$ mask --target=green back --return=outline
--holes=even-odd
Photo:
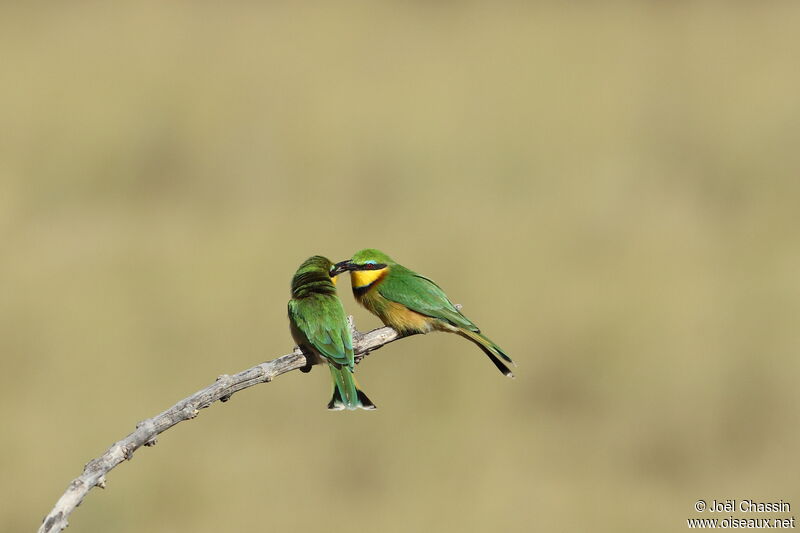
[[[386,277],[378,286],[378,291],[380,295],[387,299],[401,304],[418,313],[442,320],[456,327],[464,328],[473,331],[479,331],[475,325],[458,311],[441,288],[431,280],[395,263],[389,267],[389,271]]]
[[[344,310],[330,276],[330,271],[333,266],[329,259],[319,256],[314,256],[305,261],[299,268],[292,281],[292,298],[288,305],[288,313],[291,322],[304,337],[308,344],[328,360],[346,366],[352,370],[354,365],[352,338]]]
[[[299,299],[293,299],[289,301],[289,318],[306,338],[309,344],[323,356],[338,364],[353,368],[354,362],[352,339],[342,304],[337,296],[325,295],[315,295]]]

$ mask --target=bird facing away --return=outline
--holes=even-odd
[[[467,318],[455,307],[441,288],[431,280],[397,263],[387,255],[375,249],[364,249],[354,254],[351,260],[336,264],[337,270],[350,270],[352,289],[356,300],[369,311],[379,317],[385,325],[392,327],[402,334],[427,333],[434,330],[455,333],[475,343],[504,375],[513,377],[512,373],[500,358],[514,365],[510,357],[497,345],[481,333],[478,327]]]
[[[338,273],[329,259],[321,256],[313,256],[302,263],[292,279],[291,288],[292,297],[288,304],[288,312],[292,337],[309,360],[309,366],[319,362],[327,361],[334,384],[333,395],[327,407],[331,410],[375,409],[376,407],[358,387],[354,375],[354,358],[352,337],[342,304],[336,293],[335,277]]]

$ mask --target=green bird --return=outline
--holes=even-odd
[[[429,332],[435,330],[455,333],[475,343],[505,376],[515,377],[501,359],[517,366],[501,348],[480,332],[479,328],[458,310],[439,286],[431,280],[397,263],[384,253],[375,249],[364,249],[354,254],[351,260],[336,264],[337,271],[350,271],[353,294],[359,303],[382,320],[384,324],[393,328],[404,335]]]
[[[313,364],[327,361],[334,384],[333,394],[328,406],[329,410],[355,409],[359,408],[371,410],[377,408],[358,387],[354,375],[354,358],[352,337],[342,304],[336,293],[335,282],[336,276],[343,271],[336,269],[330,260],[321,256],[313,256],[302,263],[292,279],[291,288],[292,297],[288,304],[288,312],[292,337],[310,362],[305,371]]]

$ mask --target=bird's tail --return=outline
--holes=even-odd
[[[485,354],[489,357],[496,367],[506,376],[513,378],[514,376],[510,369],[500,360],[500,358],[516,366],[510,357],[498,346],[488,338],[479,332],[473,331],[460,327],[458,333],[474,343],[483,350]]]
[[[368,397],[360,390],[353,374],[349,368],[343,366],[337,367],[330,363],[329,366],[334,384],[333,393],[332,397],[328,405],[328,410],[341,410],[345,409],[352,410],[358,409],[373,410],[377,408]]]

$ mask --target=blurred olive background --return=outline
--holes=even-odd
[[[160,3],[3,6],[0,18],[0,330],[2,417],[0,520],[3,531],[32,531],[86,462],[147,419],[225,373],[234,373],[292,349],[286,316],[289,279],[301,261],[317,252],[340,261],[362,247],[378,247],[440,283],[455,302],[520,364],[514,381],[503,378],[477,348],[458,337],[440,334],[408,339],[381,349],[357,368],[363,387],[380,408],[375,413],[330,413],[328,371],[296,372],[244,392],[162,435],[157,445],[110,473],[107,491],[94,490],[72,517],[70,532],[281,531],[683,531],[697,498],[800,501],[799,458],[800,174],[800,5],[795,2],[543,2],[541,3]],[[362,331],[380,323],[355,305],[345,278],[341,297]]]

